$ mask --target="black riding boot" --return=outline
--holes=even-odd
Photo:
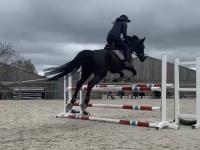
[[[131,55],[128,50],[127,52],[126,50],[125,55],[125,60],[123,61],[127,62],[130,62]]]

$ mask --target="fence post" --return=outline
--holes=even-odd
[[[195,125],[193,125],[193,128],[197,129],[195,128],[200,128],[200,57],[197,57],[196,60],[196,118],[197,120]]]
[[[21,93],[22,94],[21,90],[22,84],[21,86],[22,83],[20,79],[19,82],[19,99],[17,100],[21,100],[21,95],[22,97]]]
[[[66,86],[66,76],[64,76],[64,90],[63,88],[64,92],[64,96],[63,94],[64,98],[64,113],[66,113],[66,91],[67,93]]]
[[[180,81],[179,76],[179,58],[177,58],[175,59],[174,70],[174,121],[175,123],[179,123],[179,87],[180,89],[179,84],[179,79]]]
[[[162,55],[162,73],[161,90],[162,88],[161,93],[161,100],[162,98],[161,105],[161,109],[162,107],[161,112],[162,110],[161,115],[161,119],[162,121],[166,121],[166,88],[167,72],[167,57],[166,55]]]

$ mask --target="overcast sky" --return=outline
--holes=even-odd
[[[9,42],[14,46],[21,56],[32,60],[39,72],[45,68],[54,65],[60,65],[70,60],[80,51],[84,49],[98,49],[103,48],[106,42],[106,36],[112,25],[111,23],[114,19],[122,14],[126,14],[133,21],[128,24],[128,34],[131,35],[135,34],[142,38],[142,37],[146,37],[145,46],[145,53],[153,57],[160,58],[163,53],[168,54],[172,60],[172,58],[178,56],[190,59],[200,55],[200,0],[0,0],[0,41],[5,41]]]

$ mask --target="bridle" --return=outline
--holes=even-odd
[[[134,54],[135,56],[139,57],[139,53],[138,55],[135,51],[131,54]],[[147,56],[149,55],[144,53],[144,57],[149,57]]]

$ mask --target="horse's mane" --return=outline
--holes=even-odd
[[[139,39],[138,36],[134,35],[132,37],[133,39],[137,39],[138,40]]]
[[[128,35],[127,37],[128,41],[134,41],[139,40],[138,36],[135,35],[131,36]]]

